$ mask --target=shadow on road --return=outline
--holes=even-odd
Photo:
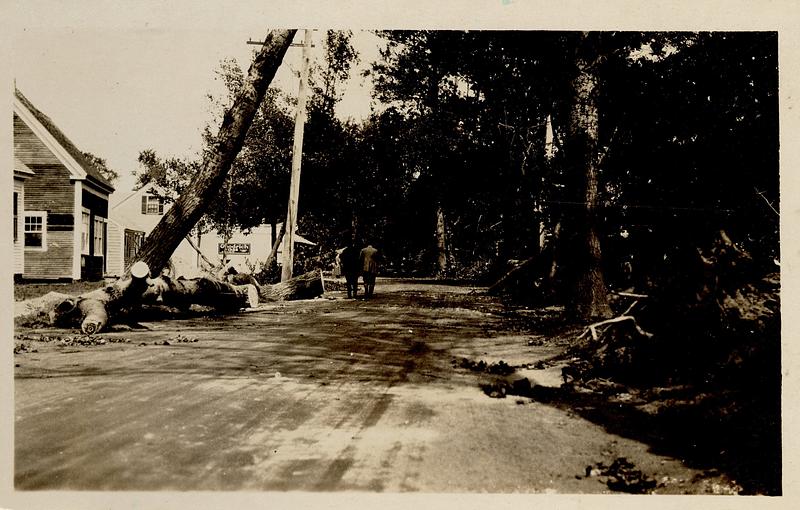
[[[548,388],[536,386],[530,395],[536,400],[576,414],[602,426],[610,433],[637,440],[649,445],[653,453],[683,459],[686,465],[713,473],[720,470],[741,485],[744,494],[781,495],[781,433],[780,402],[765,402],[745,393],[709,394],[704,399],[680,405],[673,403],[653,412],[646,412],[642,401],[629,403],[610,400],[607,394],[592,392],[579,392],[571,388]],[[681,395],[672,395],[676,401]]]

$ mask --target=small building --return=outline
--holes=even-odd
[[[226,245],[222,236],[216,232],[207,232],[198,237],[193,235],[191,242],[185,239],[173,253],[170,262],[177,276],[194,277],[213,266],[227,265],[241,272],[250,273],[261,268],[268,256],[276,238],[270,225],[264,224],[245,231],[235,230]],[[111,197],[111,208],[109,224],[109,276],[121,276],[133,261],[136,252],[146,236],[152,231],[172,204],[164,199],[164,192],[154,184],[149,184],[123,195],[117,193]],[[295,235],[295,242],[313,245],[311,241]],[[281,247],[276,254],[276,262],[280,264]],[[276,224],[276,231],[280,231],[281,224]]]
[[[52,121],[49,117],[36,108],[19,90],[15,90],[13,105],[13,131],[15,166],[15,214],[18,219],[15,240],[19,241],[20,256],[15,258],[21,269],[17,274],[24,279],[49,279],[98,280],[104,276],[107,259],[107,225],[109,196],[114,190],[113,186]],[[19,245],[15,241],[15,254]]]

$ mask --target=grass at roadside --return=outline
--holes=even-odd
[[[74,282],[58,282],[36,283],[14,283],[14,297],[15,301],[22,301],[42,296],[50,292],[55,292],[73,295],[78,295],[90,290],[93,290],[104,285],[103,281],[88,282],[84,281],[78,281]]]

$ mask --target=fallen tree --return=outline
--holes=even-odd
[[[299,299],[310,299],[322,295],[325,291],[322,271],[315,270],[292,278],[286,281],[272,285],[264,285],[259,288],[259,297],[265,301],[279,301]]]
[[[220,298],[228,306],[241,302],[240,292],[229,284],[211,279],[196,281],[166,280],[159,275],[182,240],[187,236],[218,193],[242,145],[253,118],[297,30],[273,30],[266,35],[262,48],[255,56],[243,84],[223,118],[218,134],[205,152],[201,169],[190,185],[165,214],[147,238],[136,256],[137,260],[125,276],[113,284],[61,302],[52,312],[52,322],[57,323],[79,321],[84,332],[90,335],[102,331],[123,307],[132,306],[141,301],[148,290],[184,303],[193,300],[213,302]]]
[[[208,306],[220,311],[235,311],[243,308],[256,306],[258,302],[258,291],[254,285],[236,285],[206,277],[187,279],[180,278],[176,279],[163,275],[156,278],[148,278],[149,268],[144,262],[139,261],[131,268],[130,277],[108,286],[94,290],[77,297],[68,296],[55,304],[47,314],[50,324],[67,327],[79,325],[84,334],[94,334],[101,331],[120,314],[122,309],[135,308],[144,304],[157,304],[186,310],[193,304]]]
[[[254,308],[260,303],[314,298],[323,294],[325,289],[322,271],[312,271],[274,285],[261,285],[249,274],[229,274],[226,281],[210,277],[186,278],[175,278],[165,275],[154,278],[137,276],[149,273],[144,263],[138,262],[139,266],[132,269],[132,275],[122,293],[116,284],[93,290],[78,297],[52,292],[42,297],[22,303],[15,312],[15,326],[28,327],[53,325],[63,327],[80,327],[83,333],[91,335],[100,332],[121,316],[138,318],[143,307],[151,312],[157,311],[162,317],[188,311],[193,304],[218,312],[229,313],[245,308]],[[144,316],[153,315],[145,312]]]
[[[259,283],[255,277],[249,274],[239,273],[230,273],[225,276],[225,281],[235,285],[253,285],[257,290],[259,299],[264,302],[303,299],[309,299],[322,295],[325,291],[324,278],[321,270],[314,270],[292,278],[286,281],[271,285],[267,284],[263,285]]]

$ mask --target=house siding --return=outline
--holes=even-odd
[[[73,231],[52,231],[48,228],[47,235],[47,251],[39,251],[32,249],[26,249],[24,263],[24,278],[72,278]]]
[[[74,232],[73,205],[74,189],[70,182],[68,171],[62,166],[28,164],[37,174],[25,183],[24,211],[46,211],[48,215],[47,222],[47,250],[41,251],[30,248],[25,249],[24,278],[71,278],[74,240]]]
[[[15,156],[36,173],[25,182],[24,211],[46,211],[48,215],[46,236],[47,240],[47,249],[43,251],[25,247],[23,274],[24,278],[71,278],[74,240],[74,219],[73,215],[74,199],[74,187],[70,180],[70,173],[17,115],[14,114],[14,144]]]
[[[106,276],[115,277],[121,277],[124,271],[124,261],[123,257],[124,245],[124,228],[117,221],[109,220],[107,232],[108,234],[107,244],[108,262],[107,260]]]
[[[26,182],[25,209],[31,211],[46,211],[50,214],[61,215],[73,215],[73,206],[74,188],[69,179],[69,173],[64,166],[27,164],[37,174]],[[60,216],[58,223],[63,225],[72,224],[67,218]]]
[[[52,166],[61,164],[57,157],[53,154],[16,113],[14,113],[14,153],[17,158],[29,167],[33,165],[47,165]]]

